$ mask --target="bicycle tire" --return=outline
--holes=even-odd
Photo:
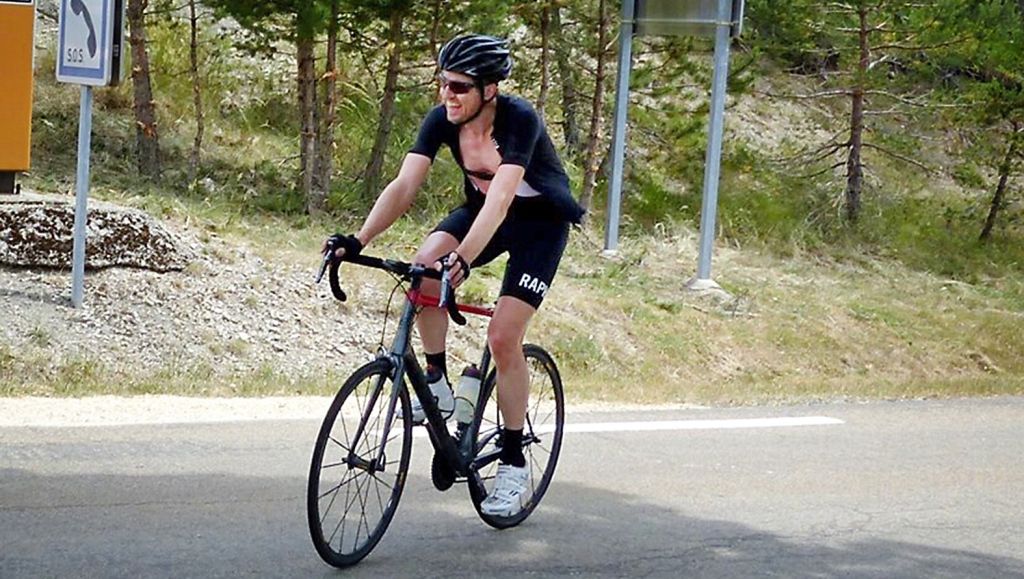
[[[539,346],[527,343],[522,349],[530,370],[530,394],[527,410],[527,420],[524,426],[524,452],[530,472],[531,495],[520,512],[510,517],[491,516],[482,512],[481,504],[493,488],[493,480],[497,465],[496,453],[500,452],[499,434],[501,430],[502,420],[498,403],[495,369],[490,372],[481,387],[481,398],[485,405],[475,416],[477,429],[476,462],[484,462],[472,474],[468,485],[475,509],[484,522],[498,530],[516,526],[532,514],[547,491],[555,471],[562,444],[564,424],[564,394],[561,378],[553,358]]]
[[[405,388],[400,389],[397,410],[387,441],[382,441],[380,436],[388,410],[392,388],[393,365],[387,359],[379,359],[356,370],[343,385],[331,404],[320,429],[312,456],[307,489],[307,516],[312,542],[324,562],[336,567],[348,567],[358,562],[371,552],[383,536],[397,509],[407,476],[412,446],[412,422],[399,416],[410,416],[409,394]],[[364,425],[362,438],[357,442],[356,464],[348,460],[349,452],[360,425]],[[382,444],[386,447],[380,471],[373,462]],[[368,507],[374,516],[372,524],[368,517]],[[353,523],[355,527],[354,536],[350,527]]]

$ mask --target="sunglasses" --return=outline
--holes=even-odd
[[[451,80],[443,75],[438,75],[437,78],[440,84],[442,90],[446,88],[452,93],[458,95],[463,95],[468,93],[476,87],[476,83]]]

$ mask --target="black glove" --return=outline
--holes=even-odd
[[[455,254],[458,262],[461,266],[463,273],[463,281],[469,278],[471,269],[470,266],[462,256],[456,252]]]
[[[337,233],[328,238],[327,243],[328,251],[333,255],[334,251],[338,249],[345,249],[345,258],[350,259],[359,255],[363,248],[362,242],[354,235],[344,235]]]
[[[470,266],[462,256],[454,251],[446,256],[438,260],[438,261],[443,267],[449,258],[451,254],[455,255],[458,263],[459,263],[462,269],[463,275],[462,280],[464,281],[469,278],[470,272]]]

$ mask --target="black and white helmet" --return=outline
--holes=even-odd
[[[444,45],[438,56],[438,64],[441,70],[460,73],[472,77],[485,84],[504,80],[509,77],[513,64],[507,41],[496,37],[482,35],[468,34],[455,37]]]

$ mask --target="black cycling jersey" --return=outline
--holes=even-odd
[[[510,209],[511,213],[539,210],[549,216],[555,216],[564,221],[579,223],[585,212],[571,194],[568,177],[540,117],[527,101],[514,96],[498,95],[492,137],[504,164],[513,164],[525,167],[524,182],[540,194],[543,202],[539,204],[529,198],[516,197]],[[430,111],[422,123],[418,137],[410,152],[426,156],[433,160],[442,144],[447,144],[456,162],[465,174],[464,183],[468,206],[478,208],[483,204],[484,195],[470,181],[459,149],[458,126],[448,121],[444,105],[439,105]]]

